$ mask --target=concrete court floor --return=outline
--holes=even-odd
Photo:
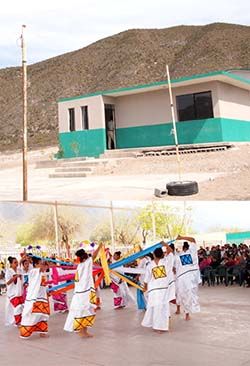
[[[217,287],[213,288],[203,287],[200,291],[200,297],[202,312],[193,316],[191,322],[185,322],[182,316],[172,315],[172,332],[160,335],[140,326],[143,314],[132,305],[126,309],[116,311],[112,309],[112,296],[111,291],[107,289],[102,291],[103,309],[98,312],[96,323],[92,331],[94,338],[90,339],[81,339],[77,334],[64,332],[63,327],[66,316],[65,314],[54,314],[50,317],[49,326],[50,338],[44,339],[34,336],[28,340],[19,339],[17,328],[7,328],[3,326],[5,296],[0,296],[0,358],[0,365],[23,365],[48,366],[53,365],[112,366],[123,366],[127,365],[142,366],[250,366],[250,289],[235,287]]]

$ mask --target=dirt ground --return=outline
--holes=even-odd
[[[216,177],[200,183],[200,191],[202,192],[195,197],[200,200],[250,200],[250,144],[239,144],[234,147],[225,151],[190,154],[181,154],[181,170],[183,174],[192,173],[219,173],[223,176]],[[177,160],[176,156],[158,156],[156,157],[151,157],[137,158],[129,161],[122,160],[116,167],[106,168],[104,172],[96,171],[96,174],[129,175],[135,175],[142,174],[147,175],[158,174],[177,173],[178,169]]]
[[[59,194],[57,184],[67,184],[69,191],[67,197],[70,201],[70,190],[72,185],[72,196],[77,185],[82,189],[81,199],[89,199],[91,191],[97,199],[120,199],[121,191],[124,199],[148,200],[154,198],[153,192],[155,188],[165,189],[165,182],[178,179],[178,168],[176,156],[163,156],[132,158],[116,160],[112,160],[104,167],[97,168],[93,176],[86,178],[68,178],[52,180],[48,178],[49,169],[34,169],[34,162],[41,160],[49,160],[57,150],[57,146],[45,149],[29,152],[29,169],[30,179],[34,178],[33,189],[39,177],[51,187]],[[190,179],[199,181],[199,194],[188,197],[188,200],[250,200],[250,144],[238,144],[232,148],[224,151],[181,155],[182,180]],[[18,183],[16,175],[20,178],[22,162],[20,152],[9,154],[0,154],[0,185],[4,193],[4,184],[8,189],[8,198],[1,194],[0,199],[11,198],[10,188],[13,183],[13,193]],[[167,196],[158,200],[178,200],[183,198]],[[97,194],[101,187],[102,191],[101,196]],[[83,190],[89,191],[84,195]]]
[[[198,172],[196,173],[205,172],[224,172],[229,174],[234,173],[240,173],[243,171],[250,171],[250,144],[239,145],[224,151],[201,153],[185,154],[181,154],[181,167],[183,173]],[[176,155],[169,155],[171,156],[141,157],[133,159],[133,164],[131,160],[129,165],[125,160],[121,160],[117,168],[113,172],[113,174],[129,175],[138,174],[144,174],[177,173],[177,160]]]

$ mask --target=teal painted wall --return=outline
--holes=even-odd
[[[67,158],[71,158],[84,156],[91,157],[98,157],[102,153],[103,153],[106,148],[106,138],[105,129],[94,129],[92,130],[76,131],[64,133],[59,133],[59,139],[60,149],[62,149],[62,156],[60,157]]]
[[[223,141],[238,142],[250,141],[250,120],[248,121],[221,118],[222,133]]]
[[[246,231],[248,232],[229,233],[226,233],[226,240],[228,243],[232,243],[239,244],[245,240],[250,240],[250,231]]]
[[[140,126],[136,127],[122,128],[118,128],[116,131],[116,140],[117,148],[129,148],[138,147],[155,146],[170,145],[174,144],[174,138],[171,134],[172,125],[168,124],[157,124],[159,125]]]
[[[179,143],[183,144],[208,143],[213,142],[229,142],[250,141],[250,121],[246,121],[218,118],[199,120],[192,121],[180,122],[176,123]],[[174,145],[174,137],[171,131],[173,126],[171,122],[162,124],[122,128],[118,128],[116,131],[117,149],[128,148],[158,146]],[[82,156],[97,157],[106,150],[106,138],[105,129],[94,129],[96,130],[79,131],[60,133],[59,138],[60,145],[63,151],[63,157],[68,158]]]
[[[173,127],[172,123],[167,123],[163,124],[151,125],[116,129],[117,148],[127,148],[138,147],[155,146],[174,145],[174,137],[171,131]],[[217,142],[222,141],[222,137],[221,122],[220,118],[216,118],[212,119],[201,120],[182,122],[176,122],[178,138],[180,144],[187,144],[207,142]]]

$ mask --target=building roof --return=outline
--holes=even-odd
[[[226,241],[228,242],[235,243],[244,242],[246,240],[250,240],[250,231],[246,231],[244,232],[240,232],[226,233]]]
[[[235,86],[241,88],[245,89],[250,90],[250,69],[242,69],[238,69],[224,70],[218,71],[178,78],[176,79],[172,79],[171,82],[173,88],[207,82],[216,81],[221,81]],[[103,91],[99,91],[78,96],[71,97],[67,98],[62,98],[57,102],[64,102],[76,100],[94,96],[111,96],[115,97],[132,94],[135,94],[157,90],[168,87],[168,83],[165,79],[164,81],[155,82],[148,84],[144,84],[121,88],[110,90]]]

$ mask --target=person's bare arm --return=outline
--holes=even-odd
[[[13,276],[7,283],[6,281],[6,285],[10,285],[12,283],[16,281],[16,279],[20,276],[16,274],[17,275],[13,275]]]
[[[166,247],[166,254],[164,255],[167,255],[173,252],[173,250],[168,244],[163,241],[161,243],[163,247]]]
[[[189,237],[178,235],[179,236],[175,239],[178,240],[185,240],[196,244],[196,242],[195,238],[191,237]]]

